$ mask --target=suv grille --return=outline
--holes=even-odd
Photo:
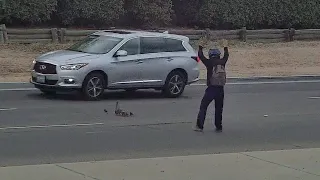
[[[36,62],[36,64],[34,66],[34,70],[39,73],[44,74],[57,74],[56,69],[56,65],[51,64],[47,63],[40,62]]]
[[[45,80],[45,83],[41,83],[41,84],[52,85],[56,85],[58,81],[59,80]],[[34,77],[32,77],[32,81],[35,82],[36,82],[36,78]]]

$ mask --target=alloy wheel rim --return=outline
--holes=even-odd
[[[97,97],[103,92],[103,84],[100,78],[96,77],[94,77],[90,79],[87,86],[87,91],[90,97],[96,98]]]
[[[169,84],[169,90],[171,94],[176,95],[178,94],[183,90],[184,82],[181,76],[177,75],[175,75],[170,79]]]

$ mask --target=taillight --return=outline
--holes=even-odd
[[[200,62],[200,58],[196,56],[197,57],[190,57],[193,59],[198,62]]]

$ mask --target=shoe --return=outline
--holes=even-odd
[[[221,127],[218,128],[217,127],[215,131],[219,133],[222,132],[223,128]]]
[[[193,127],[193,130],[197,132],[203,132],[203,129],[202,129],[197,126]]]

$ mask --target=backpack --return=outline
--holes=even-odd
[[[211,77],[210,80],[210,85],[217,86],[224,86],[226,83],[226,75],[225,66],[221,65],[218,65],[213,68],[213,72]]]

